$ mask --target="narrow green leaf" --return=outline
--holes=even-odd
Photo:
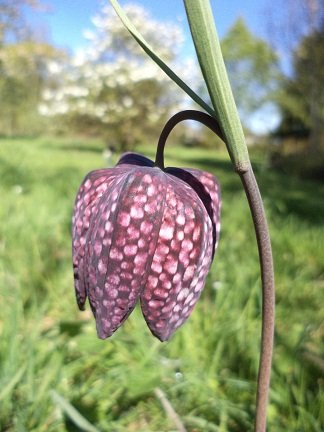
[[[218,121],[226,139],[226,143],[231,159],[238,171],[245,171],[250,165],[250,161],[241,123],[239,117],[225,67],[218,37],[210,4],[209,0],[184,0],[184,2],[192,36],[200,65]]]
[[[75,407],[74,407],[64,398],[58,394],[55,390],[51,390],[50,393],[53,400],[62,410],[70,419],[75,425],[83,431],[88,432],[101,432],[95,427],[77,411]]]
[[[6,396],[11,392],[21,379],[24,374],[26,370],[26,366],[21,366],[16,373],[3,389],[1,390],[0,395],[0,401],[5,399]]]
[[[204,101],[163,61],[144,38],[142,36],[131,22],[119,4],[117,0],[109,0],[115,10],[117,14],[126,28],[138,43],[149,56],[170,78],[183,90],[200,106],[207,112],[211,115],[215,116],[213,109]]]

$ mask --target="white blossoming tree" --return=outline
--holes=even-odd
[[[128,33],[115,15],[111,7],[105,6],[92,21],[94,26],[93,30],[84,32],[89,45],[78,53],[65,65],[50,65],[55,84],[43,92],[43,99],[39,107],[40,112],[47,116],[55,116],[77,131],[104,136],[108,145],[123,151],[131,148],[137,142],[144,139],[149,139],[153,132],[164,123],[167,116],[178,108],[183,97],[176,87],[145,54]],[[177,56],[177,51],[181,44],[182,34],[177,26],[154,21],[142,7],[132,5],[127,7],[127,12],[133,21],[163,58],[170,62]]]

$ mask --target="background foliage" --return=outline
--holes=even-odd
[[[123,150],[131,149],[138,142],[151,140],[169,115],[190,103],[151,61],[126,31],[109,6],[104,4],[93,19],[93,29],[84,33],[88,43],[81,49],[73,54],[61,51],[42,40],[24,18],[25,7],[41,8],[41,2],[25,0],[13,3],[7,0],[2,0],[0,6],[0,134],[9,136],[41,134],[45,130],[60,134],[74,134],[99,137],[105,140],[107,147]],[[313,162],[323,162],[324,143],[323,132],[324,117],[323,74],[323,59],[322,48],[324,23],[323,12],[317,1],[299,0],[292,5],[288,2],[281,20],[271,24],[270,18],[271,35],[268,41],[259,38],[251,32],[242,18],[236,21],[222,40],[222,48],[238,108],[249,138],[254,142],[253,121],[258,116],[272,118],[275,112],[281,120],[273,138],[268,143],[276,143],[266,149],[275,154],[275,164],[288,166],[285,156],[292,153],[302,154],[306,152],[313,155]],[[183,34],[177,25],[158,22],[139,6],[132,5],[125,8],[132,21],[159,54],[187,81],[206,97],[196,65],[180,56]],[[298,18],[299,25],[294,27],[292,17]],[[285,62],[284,58],[291,58],[290,68]]]
[[[70,250],[70,227],[73,201],[80,182],[88,171],[114,163],[120,150],[134,148],[152,157],[157,136],[166,117],[181,107],[189,107],[189,102],[150,62],[127,35],[107,7],[98,12],[87,48],[72,55],[36,37],[24,16],[25,7],[40,8],[41,2],[0,0],[0,365],[0,430],[8,432],[25,431],[173,431],[176,427],[161,405],[155,389],[161,388],[188,430],[230,432],[252,430],[260,325],[260,285],[257,251],[248,207],[239,180],[233,173],[227,156],[208,132],[183,125],[177,129],[166,151],[168,165],[200,167],[219,176],[223,192],[222,234],[219,248],[202,297],[188,323],[165,345],[155,341],[149,333],[138,309],[113,338],[107,341],[98,341],[90,311],[79,313],[74,300]],[[307,0],[297,0],[291,10],[299,16],[297,31],[286,24],[279,40],[273,27],[271,42],[256,38],[241,19],[235,23],[223,40],[223,50],[242,117],[269,219],[274,252],[277,284],[277,321],[273,376],[269,410],[269,431],[316,432],[323,430],[323,315],[322,310],[324,280],[323,91],[323,14],[313,16]],[[182,36],[178,27],[162,25],[134,6],[128,10],[145,36],[187,81],[199,84],[197,68],[179,56]],[[279,113],[281,119],[277,130],[268,135],[256,136],[250,128],[250,120],[260,107],[269,105]],[[290,71],[283,67],[280,55],[289,46],[292,61]],[[157,25],[165,33],[163,44],[153,36]]]

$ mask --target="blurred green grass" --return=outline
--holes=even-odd
[[[102,143],[77,140],[41,138],[34,140],[20,139],[0,140],[0,431],[109,431],[170,432],[176,429],[154,394],[154,388],[161,387],[189,431],[252,431],[260,330],[260,283],[257,251],[249,210],[238,177],[233,173],[226,153],[170,145],[166,151],[166,163],[170,165],[198,167],[214,172],[221,182],[223,199],[221,240],[205,290],[190,319],[168,343],[161,344],[151,336],[138,308],[111,339],[102,342],[96,338],[94,321],[89,311],[81,313],[77,309],[74,297],[71,263],[70,228],[72,207],[78,186],[87,172],[105,165]],[[269,411],[269,432],[323,431],[323,361],[324,215],[324,185],[287,176],[268,170],[265,156],[258,154],[255,158],[255,170],[264,199],[270,226],[276,270],[277,303],[276,340]],[[154,147],[142,146],[139,150],[153,157]]]

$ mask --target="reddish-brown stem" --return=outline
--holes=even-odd
[[[260,193],[251,165],[242,169],[236,166],[236,170],[240,176],[248,201],[254,225],[258,247],[261,272],[262,288],[262,322],[261,345],[256,400],[255,432],[266,432],[266,415],[270,382],[273,344],[275,308],[275,295],[274,274],[271,244],[267,222],[262,200]],[[217,135],[224,141],[224,136],[216,120],[208,114],[199,111],[191,110],[187,110],[178,113],[171,117],[163,129],[159,139],[156,155],[155,165],[164,170],[164,151],[165,143],[172,129],[180,122],[186,120],[194,120],[199,122],[210,128]]]
[[[262,288],[262,323],[261,348],[259,364],[258,381],[256,400],[255,432],[266,432],[266,415],[270,382],[274,332],[275,310],[275,288],[273,262],[270,238],[266,217],[260,193],[252,168],[247,171],[239,174],[241,178],[249,204],[255,229],[258,246],[261,270]]]

